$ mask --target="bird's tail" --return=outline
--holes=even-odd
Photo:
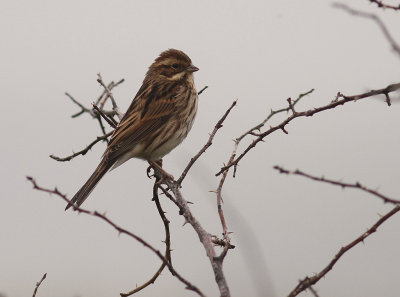
[[[88,197],[97,184],[101,179],[109,170],[112,166],[114,162],[110,162],[109,160],[105,160],[105,158],[103,158],[103,159],[100,163],[96,169],[87,181],[82,187],[74,196],[70,201],[65,210],[69,209],[69,208],[75,204],[75,205],[79,207]]]

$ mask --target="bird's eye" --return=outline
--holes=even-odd
[[[175,63],[171,65],[173,67],[171,68],[178,69],[179,68],[179,64]]]

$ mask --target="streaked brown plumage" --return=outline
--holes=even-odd
[[[192,65],[191,59],[184,52],[174,49],[163,51],[149,68],[142,85],[122,119],[112,135],[110,141],[99,165],[88,180],[71,200],[66,209],[75,204],[79,206],[83,203],[100,180],[109,170],[119,166],[131,158],[139,158],[150,161],[157,161],[167,154],[185,139],[192,126],[196,114],[198,97],[194,84],[193,73],[199,69]]]

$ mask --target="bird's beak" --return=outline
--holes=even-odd
[[[195,66],[191,64],[188,68],[187,66],[186,72],[187,71],[191,73],[195,72],[199,70],[200,69]]]

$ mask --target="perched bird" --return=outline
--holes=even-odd
[[[86,199],[103,176],[110,170],[119,166],[131,158],[140,158],[148,161],[153,165],[177,146],[185,139],[191,128],[197,111],[198,96],[194,83],[193,72],[200,70],[192,64],[191,60],[184,52],[174,49],[170,49],[161,53],[149,68],[142,85],[125,114],[111,136],[109,143],[100,163],[88,180],[75,195],[67,206],[66,210],[74,204],[80,206]]]

